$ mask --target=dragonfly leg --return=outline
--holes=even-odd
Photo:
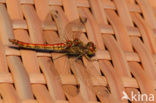
[[[86,53],[85,56],[88,60],[93,61],[97,61],[99,59],[91,59]]]
[[[85,54],[81,54],[77,56],[75,60],[76,61]]]
[[[85,55],[86,59],[89,59],[87,60],[91,61],[91,59],[86,53]]]
[[[55,58],[52,59],[55,60],[60,58],[66,55],[67,54],[62,54],[62,55]]]

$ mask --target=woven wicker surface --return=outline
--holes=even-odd
[[[128,100],[122,100],[123,92],[124,91],[130,96],[132,91],[135,93],[141,92],[139,93],[155,94],[156,84],[156,43],[155,39],[156,27],[156,0],[78,0],[0,0],[0,96],[1,94],[0,103],[70,103],[128,103]],[[63,35],[63,28],[71,21],[78,19],[80,17],[86,17],[87,21],[83,28],[83,32],[79,38],[85,43],[92,40],[96,45],[97,49],[96,56],[92,58],[98,60],[94,61],[89,61],[85,58],[81,61],[76,61],[72,58],[68,58],[67,56],[52,60],[52,58],[56,58],[62,54],[54,53],[38,52],[31,50],[26,50],[10,48],[12,44],[7,40],[10,38],[14,38],[21,41],[33,43],[52,43],[61,41],[57,34]],[[53,10],[57,10],[59,15],[59,21],[52,20],[52,16],[48,14]]]

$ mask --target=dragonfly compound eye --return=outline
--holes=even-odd
[[[88,42],[87,45],[87,53],[90,57],[91,56],[95,55],[96,49],[96,48],[93,42]]]

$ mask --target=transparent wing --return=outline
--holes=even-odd
[[[55,10],[51,10],[51,12],[50,12],[52,16],[52,17],[56,23],[56,24],[58,31],[59,36],[61,40],[61,41],[66,42],[64,41],[69,40],[69,36],[64,33],[65,32],[65,28],[68,23],[68,20],[66,18],[62,18],[65,16],[62,16],[63,14],[61,10],[53,9]]]
[[[84,25],[87,21],[87,18],[79,18],[81,19],[77,19],[72,21],[67,24],[64,30],[65,35],[69,35],[69,33],[72,37],[72,39],[75,39],[80,37],[80,35],[84,30]]]
[[[53,18],[56,22],[56,23],[58,30],[61,40],[65,41],[68,40],[74,39],[79,37],[82,32],[84,28],[84,24],[87,22],[87,18],[82,18],[76,19],[70,22],[69,23],[67,18],[64,18],[65,16],[63,12],[64,11],[58,10],[52,10],[51,13]]]

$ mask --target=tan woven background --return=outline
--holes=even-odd
[[[128,103],[128,100],[121,100],[123,90],[129,95],[131,95],[131,91],[145,93],[150,93],[155,94],[156,84],[156,35],[156,0],[0,0],[0,96],[0,103],[70,103],[122,103],[120,102]],[[87,22],[84,26],[83,32],[86,33],[87,37],[82,34],[80,38],[83,42],[92,41],[96,44],[97,49],[96,56],[93,58],[99,60],[95,61],[89,61],[83,57],[83,63],[74,61],[66,56],[53,60],[51,59],[60,56],[60,54],[54,53],[49,53],[37,52],[30,50],[19,50],[7,47],[13,45],[7,40],[10,38],[14,38],[21,41],[33,43],[52,43],[60,41],[60,38],[56,35],[63,33],[62,30],[69,22],[79,18],[80,17],[87,17]],[[60,15],[60,22],[54,22],[49,14],[51,10],[57,10]],[[59,27],[55,25],[59,23]]]

